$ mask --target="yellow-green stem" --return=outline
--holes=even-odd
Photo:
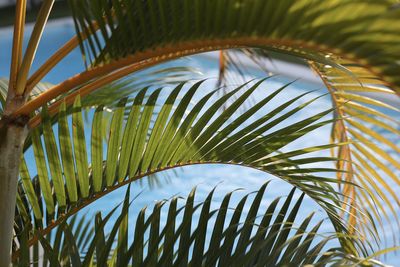
[[[10,76],[9,83],[8,94],[14,94],[14,90],[16,85],[17,75],[18,70],[20,67],[22,59],[22,47],[24,31],[25,18],[26,14],[26,0],[18,0],[16,4],[16,13],[14,26],[13,41],[12,55],[10,71]]]
[[[17,95],[21,95],[24,93],[28,75],[36,53],[38,46],[40,40],[46,23],[48,19],[50,12],[54,3],[54,0],[45,0],[42,4],[41,8],[37,17],[37,21],[36,22],[31,36],[20,68],[18,74],[16,86],[15,90]]]

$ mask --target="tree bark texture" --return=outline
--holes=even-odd
[[[24,142],[28,133],[27,122],[27,118],[20,117],[18,118],[11,118],[9,115],[17,108],[22,105],[25,101],[24,97],[18,98],[7,98],[7,103],[2,117],[0,120],[0,267],[8,267],[11,263],[11,249],[13,234],[13,228],[15,212],[16,198],[19,168]]]

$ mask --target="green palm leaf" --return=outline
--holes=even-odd
[[[349,264],[360,259],[344,252],[343,248],[333,247],[330,241],[338,237],[319,232],[322,221],[315,223],[313,219],[314,212],[302,220],[296,218],[301,209],[304,193],[298,198],[294,197],[296,189],[292,189],[287,196],[277,198],[266,205],[261,205],[262,200],[269,190],[267,182],[256,191],[243,197],[233,206],[230,200],[233,192],[228,193],[216,209],[210,208],[215,188],[210,192],[205,200],[195,205],[194,200],[196,190],[194,188],[185,201],[175,197],[168,201],[156,202],[152,211],[146,212],[145,208],[138,213],[134,227],[134,234],[130,235],[128,220],[130,201],[130,190],[128,189],[121,211],[113,224],[109,235],[104,234],[104,230],[112,215],[116,213],[116,207],[102,219],[100,212],[96,216],[96,226],[88,234],[84,231],[91,222],[81,218],[77,224],[75,216],[69,224],[64,223],[59,226],[55,237],[39,238],[46,255],[43,264],[49,262],[54,266],[58,265],[89,266],[225,266],[300,266],[311,264],[318,266],[336,262],[343,264]],[[210,223],[216,226],[212,231],[207,230]],[[29,258],[29,250],[24,256]],[[19,262],[26,260],[20,256]],[[366,259],[358,263],[368,263]],[[192,229],[192,222],[196,223]]]
[[[48,219],[44,221],[38,214],[34,214],[44,227],[41,233],[46,233],[70,216],[98,198],[128,183],[157,172],[186,165],[220,163],[247,166],[267,172],[285,180],[299,188],[323,207],[334,222],[345,229],[336,209],[340,208],[341,202],[334,189],[337,180],[324,173],[341,171],[333,168],[313,168],[303,164],[326,162],[327,158],[310,158],[303,162],[291,159],[292,155],[299,156],[315,151],[335,147],[336,145],[313,147],[277,154],[275,152],[310,132],[332,122],[331,119],[320,121],[333,110],[328,110],[281,128],[281,124],[312,103],[318,98],[306,102],[286,111],[287,107],[303,96],[287,101],[255,121],[248,123],[249,119],[281,91],[285,86],[272,94],[247,112],[235,118],[234,113],[261,84],[262,80],[252,84],[249,89],[239,87],[228,95],[213,99],[214,91],[202,97],[192,108],[187,105],[203,82],[198,82],[187,90],[173,113],[171,108],[183,86],[181,85],[171,92],[165,101],[158,99],[159,89],[153,92],[144,105],[142,101],[145,91],[140,92],[135,100],[126,124],[121,118],[121,111],[116,111],[111,119],[112,127],[108,135],[107,156],[105,162],[100,162],[105,156],[101,156],[104,145],[96,131],[92,131],[92,141],[88,142],[84,127],[78,127],[81,123],[81,111],[78,99],[72,112],[72,125],[79,133],[72,134],[63,105],[58,117],[60,158],[52,159],[63,168],[65,184],[61,184],[47,177],[48,164],[44,156],[44,149],[38,150],[41,146],[40,135],[34,139],[34,147],[38,147],[37,159],[41,171],[31,182],[35,184],[39,179],[39,188],[35,192],[36,198],[32,196],[28,179],[23,179],[23,186],[28,195],[29,207],[42,206],[41,198],[47,200],[42,210],[50,218],[55,218],[54,222]],[[227,110],[219,110],[228,99],[238,92],[242,93]],[[58,197],[54,197],[53,192],[64,192],[68,195],[65,206],[61,206]],[[94,162],[85,170],[88,158],[86,144],[91,144]],[[93,122],[96,126],[103,114],[98,110]],[[154,105],[161,102],[161,112],[153,112]],[[29,177],[25,169],[20,177]],[[154,117],[154,126],[149,122]],[[47,153],[47,158],[55,156]],[[332,162],[336,162],[337,158],[331,158]]]
[[[189,79],[189,77],[195,78],[200,75],[198,70],[188,67],[181,67],[174,64],[173,66],[163,67],[155,67],[130,75],[97,89],[96,91],[88,95],[85,95],[81,100],[81,106],[84,108],[88,108],[103,105],[105,109],[109,111],[114,109],[119,101],[123,98],[127,98],[141,90],[144,87],[149,86],[153,87],[160,86],[173,86]],[[6,100],[8,88],[8,79],[4,78],[0,78],[0,113],[1,115]],[[42,93],[48,90],[55,85],[47,82],[40,82],[32,89],[32,93],[29,95],[29,99],[33,99]],[[30,132],[24,146],[25,151],[32,145]],[[47,103],[49,104],[54,104],[58,100],[62,99],[67,95],[63,95]],[[41,115],[39,111],[33,119],[40,119]],[[69,115],[72,112],[69,106],[66,110]],[[51,109],[51,115],[54,115],[54,109]],[[55,124],[54,120],[50,123]],[[42,127],[38,128],[42,131]]]
[[[174,197],[170,200],[155,203],[152,211],[147,213],[144,207],[138,214],[132,232],[128,226],[128,218],[130,203],[130,189],[128,188],[120,213],[116,218],[109,235],[105,235],[104,230],[110,219],[115,213],[118,207],[109,212],[103,219],[101,213],[95,215],[95,227],[83,217],[78,221],[75,215],[69,223],[64,223],[59,226],[55,237],[40,237],[40,244],[45,253],[43,264],[49,263],[53,266],[100,266],[106,264],[114,266],[265,266],[301,266],[309,264],[320,266],[332,264],[343,266],[354,264],[369,266],[373,264],[385,266],[371,257],[361,258],[348,254],[342,247],[331,247],[337,236],[319,232],[322,221],[315,223],[313,219],[313,212],[302,220],[296,218],[302,206],[304,193],[298,198],[294,197],[295,189],[294,187],[286,197],[278,197],[265,206],[260,202],[269,191],[267,182],[256,191],[241,198],[236,205],[231,205],[231,197],[235,192],[228,193],[216,209],[211,209],[210,205],[213,200],[214,188],[208,195],[206,199],[198,204],[194,205],[195,188],[184,201],[178,197]],[[15,263],[21,263],[29,261],[30,252],[27,247]],[[212,231],[207,229],[211,223],[215,226]],[[374,255],[386,252],[382,251]]]
[[[342,64],[326,58],[326,54],[331,53],[364,66],[373,66],[372,76],[382,78],[398,89],[400,82],[397,74],[400,68],[393,56],[399,52],[397,44],[399,27],[397,20],[400,11],[393,1],[332,1],[326,2],[305,0],[297,1],[288,0],[279,2],[258,0],[240,1],[201,1],[193,3],[183,0],[177,0],[160,3],[154,0],[147,1],[123,0],[110,3],[105,1],[99,2],[70,0],[76,26],[81,42],[81,47],[88,60],[98,64],[130,56],[139,58],[151,50],[168,49],[178,53],[186,50],[193,49],[192,53],[201,51],[205,48],[215,50],[219,48],[255,46],[297,55],[310,60],[324,64],[329,63],[345,72],[352,73]],[[100,29],[94,32],[94,24]],[[106,40],[103,45],[97,40]],[[357,79],[357,73],[352,76]]]

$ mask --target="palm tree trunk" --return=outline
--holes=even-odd
[[[16,107],[20,106],[19,101],[11,101],[5,111],[3,116],[0,121],[0,217],[0,267],[6,267],[10,266],[11,258],[11,246],[13,234],[13,225],[14,221],[16,197],[19,166],[21,157],[23,150],[23,145],[28,131],[26,118],[22,118],[10,119],[7,114]]]

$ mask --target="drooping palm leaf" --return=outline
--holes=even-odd
[[[362,209],[370,210],[381,230],[386,233],[386,225],[394,226],[393,219],[398,221],[399,199],[394,189],[399,185],[400,166],[398,163],[399,159],[396,155],[400,151],[396,141],[400,138],[399,123],[398,118],[400,114],[396,104],[400,102],[400,98],[391,90],[383,85],[378,79],[374,79],[366,70],[361,67],[339,59],[333,59],[331,54],[328,59],[339,62],[358,77],[357,79],[329,65],[303,61],[303,65],[309,63],[311,68],[318,73],[331,95],[333,106],[337,107],[335,115],[338,119],[332,124],[332,143],[341,142],[348,142],[350,143],[333,150],[333,155],[346,160],[338,161],[337,169],[346,169],[346,173],[337,173],[338,181],[349,181],[359,184],[364,188],[360,191],[354,187],[342,186],[342,191],[345,195],[344,202],[350,202],[365,205]],[[236,79],[245,79],[244,73],[249,70],[238,58],[238,54],[247,57],[257,64],[260,70],[268,73],[268,69],[263,68],[262,63],[269,60],[267,52],[255,49],[245,49],[247,50],[222,51],[220,55],[221,59],[219,82],[226,84],[232,80],[229,70],[233,69],[241,75]],[[350,216],[351,223],[355,223],[354,218]],[[355,209],[349,212],[356,213]],[[359,228],[363,231],[361,224]],[[376,169],[380,169],[379,173]],[[385,206],[390,210],[386,210]]]
[[[287,265],[300,266],[308,264],[323,265],[332,261],[339,261],[343,264],[350,262],[342,248],[333,248],[329,242],[337,238],[327,233],[318,233],[322,222],[314,224],[314,212],[301,221],[296,218],[301,209],[304,193],[299,198],[295,197],[295,188],[285,197],[278,197],[266,206],[262,205],[263,196],[268,193],[268,182],[258,190],[241,198],[234,207],[231,203],[232,192],[228,193],[216,209],[212,208],[214,189],[210,192],[204,201],[195,204],[195,188],[184,201],[177,197],[155,203],[152,211],[143,208],[138,214],[133,227],[128,224],[128,217],[130,202],[128,189],[120,215],[115,220],[108,236],[103,230],[116,210],[115,208],[103,218],[99,212],[96,216],[94,235],[82,236],[81,221],[77,227],[73,227],[74,222],[69,224],[65,223],[59,226],[55,238],[40,238],[46,257],[43,264],[49,261],[54,265],[67,266],[71,263],[75,266],[152,266],[282,266]],[[207,227],[212,224],[216,226],[211,230]],[[86,240],[85,247],[82,246],[82,240]],[[22,256],[17,261],[24,262]],[[328,248],[330,253],[325,254]],[[72,233],[73,228],[77,229]]]
[[[334,168],[316,168],[308,164],[331,161],[336,162],[337,158],[309,157],[308,153],[336,147],[336,144],[312,147],[277,154],[276,151],[314,130],[331,123],[332,119],[322,120],[333,111],[331,109],[285,126],[281,125],[312,103],[319,97],[296,105],[294,104],[306,94],[300,95],[281,104],[254,121],[249,120],[283,90],[285,86],[267,96],[242,115],[235,116],[235,112],[264,80],[260,80],[245,90],[241,87],[224,96],[213,99],[214,91],[203,96],[193,107],[189,107],[189,103],[203,82],[198,82],[183,93],[184,83],[178,86],[168,94],[165,101],[159,98],[160,90],[153,91],[144,104],[146,90],[141,90],[135,98],[129,115],[126,122],[121,117],[125,108],[122,101],[111,119],[111,127],[107,137],[108,145],[104,143],[97,129],[101,128],[103,111],[100,106],[96,111],[92,123],[94,128],[90,143],[86,139],[88,134],[82,125],[82,113],[79,98],[75,101],[72,117],[72,124],[68,123],[70,118],[65,111],[65,105],[61,106],[58,116],[58,147],[49,153],[48,148],[44,149],[38,129],[34,129],[34,144],[35,160],[40,170],[31,181],[27,168],[21,170],[21,179],[29,204],[26,210],[33,208],[35,220],[39,220],[44,228],[41,232],[46,233],[59,224],[66,218],[98,198],[126,184],[148,175],[168,169],[195,164],[209,164],[216,163],[246,166],[264,171],[290,182],[316,201],[324,208],[336,225],[341,225],[342,221],[337,215],[337,210],[342,205],[334,190],[335,180],[324,173],[341,171]],[[56,165],[63,169],[63,181],[57,181],[55,177],[48,178],[48,168],[55,168]],[[219,111],[224,103],[235,94],[242,93],[227,110]],[[45,143],[52,139],[53,129],[48,127],[43,137]],[[160,110],[155,113],[154,106],[161,102]],[[45,204],[41,213],[35,208],[43,205],[43,199]],[[88,150],[91,151],[91,164],[88,163]],[[182,94],[182,99],[177,102],[177,97]],[[303,161],[299,155],[307,157]],[[44,123],[47,117],[43,115]],[[71,124],[74,129],[71,134]],[[33,187],[38,189],[33,193]],[[68,197],[62,201],[64,195]],[[176,105],[175,111],[171,109]]]
[[[399,226],[398,215],[397,217],[400,201],[396,189],[400,184],[399,176],[400,172],[400,167],[398,155],[400,151],[397,141],[400,137],[399,124],[400,110],[395,106],[400,100],[394,92],[387,88],[378,80],[372,77],[362,68],[356,65],[349,64],[348,68],[359,76],[359,81],[355,81],[339,73],[334,69],[314,63],[310,65],[318,72],[325,83],[331,95],[333,103],[337,108],[335,116],[340,119],[333,124],[331,138],[333,142],[345,142],[352,140],[353,142],[339,149],[334,149],[333,153],[339,157],[349,161],[338,162],[338,167],[348,170],[348,174],[337,174],[338,180],[354,181],[370,192],[369,196],[359,192],[356,188],[348,188],[345,184],[342,191],[349,197],[349,201],[355,201],[360,198],[359,203],[373,211],[378,207],[381,214],[375,214],[376,220],[382,225],[381,215],[388,223],[394,219]],[[372,195],[373,201],[369,200]],[[382,227],[384,232],[386,227]]]

